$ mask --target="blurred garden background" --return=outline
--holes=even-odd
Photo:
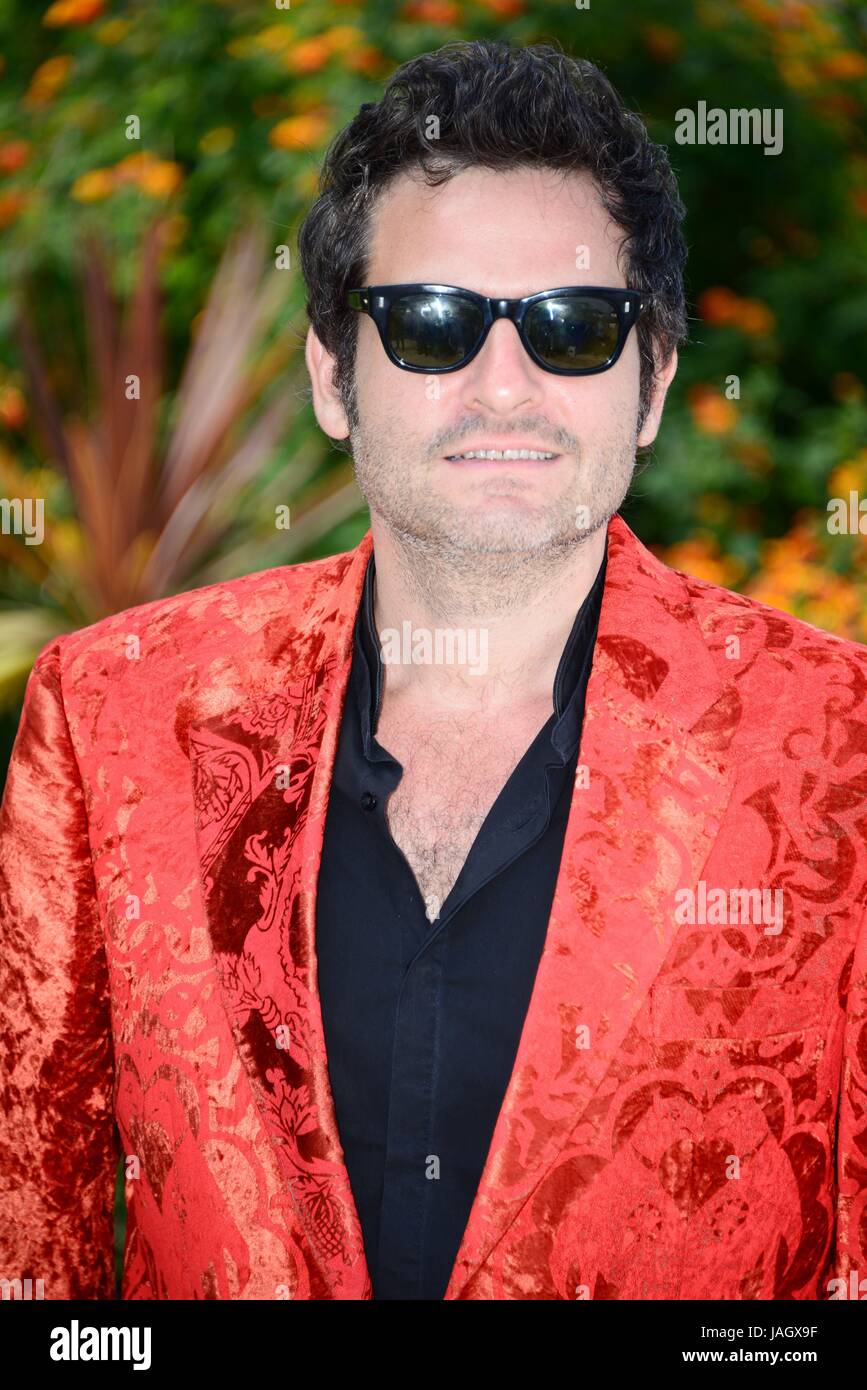
[[[642,464],[624,513],[641,538],[676,567],[742,591],[844,636],[867,642],[867,536],[829,533],[827,500],[867,489],[867,6],[829,0],[594,0],[584,9],[568,0],[269,0],[0,0],[0,498],[44,501],[44,539],[34,545],[8,525],[0,531],[0,783],[32,661],[50,637],[136,603],[246,572],[344,550],[358,542],[368,524],[346,455],[321,436],[309,403],[302,350],[306,325],[295,239],[328,140],[404,59],[458,38],[506,37],[517,43],[551,40],[598,63],[671,154],[685,202],[691,332],[652,456]],[[783,109],[784,149],[774,157],[757,146],[677,145],[676,111],[707,106]],[[275,527],[275,507],[289,507],[289,529]]]

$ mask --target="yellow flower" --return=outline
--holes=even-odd
[[[363,32],[359,28],[349,25],[338,25],[329,30],[322,36],[333,53],[340,53],[362,44],[364,40]]]
[[[867,483],[867,468],[856,460],[846,460],[829,475],[827,486],[829,496],[848,498],[850,491],[861,492]]]
[[[71,196],[79,202],[93,202],[102,200],[111,194],[114,188],[114,181],[111,171],[105,168],[100,168],[83,173],[76,179],[71,188]]]
[[[286,24],[273,24],[258,32],[254,37],[255,46],[268,52],[282,52],[292,44],[295,38],[292,29]]]
[[[182,181],[183,172],[180,166],[174,162],[160,160],[150,151],[140,151],[125,157],[113,167],[113,181],[116,186],[131,182],[150,196],[163,198],[176,191]]]

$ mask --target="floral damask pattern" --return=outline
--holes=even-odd
[[[867,1265],[867,652],[742,597],[668,569],[615,517],[579,761],[587,774],[576,783],[544,950],[510,1079],[446,1299],[827,1298],[830,1279]],[[33,672],[0,820],[0,1072],[0,1265],[47,1277],[46,1297],[110,1297],[114,1118],[128,1160],[128,1221],[124,1298],[371,1298],[370,1280],[333,1108],[317,988],[315,930],[317,876],[354,624],[372,537],[353,552],[304,566],[271,571],[136,609],[49,644]],[[757,919],[722,920],[699,905],[750,891],[780,895],[779,927]],[[675,910],[685,894],[700,908],[686,920]],[[129,633],[139,636],[140,662],[127,660]]]

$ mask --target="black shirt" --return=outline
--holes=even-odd
[[[385,815],[387,799],[400,780],[403,768],[375,739],[385,668],[374,622],[374,557],[369,560],[355,628],[353,656],[327,813],[317,899],[318,984],[337,1125],[363,1234],[375,1299],[443,1299],[468,1218],[514,1061],[548,926],[578,759],[586,692],[597,629],[607,559],[606,555],[564,647],[553,687],[553,712],[513,771],[492,807],[436,920],[431,924],[412,869],[390,834]]]

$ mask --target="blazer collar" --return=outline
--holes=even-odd
[[[576,782],[547,935],[511,1077],[445,1298],[467,1297],[474,1276],[572,1134],[592,1112],[592,1104],[673,941],[673,893],[698,881],[731,791],[724,754],[738,726],[739,702],[733,683],[723,680],[693,610],[687,578],[659,562],[617,514],[609,522],[607,567]],[[373,538],[369,531],[357,547],[303,583],[302,566],[277,572],[296,596],[215,666],[189,699],[184,717],[193,781],[197,839],[206,922],[223,1001],[245,1072],[279,1167],[285,1200],[305,1232],[309,1246],[293,1297],[370,1297],[361,1231],[341,1148],[330,1088],[316,975],[315,931],[316,889],[333,764],[352,655],[353,633]]]

